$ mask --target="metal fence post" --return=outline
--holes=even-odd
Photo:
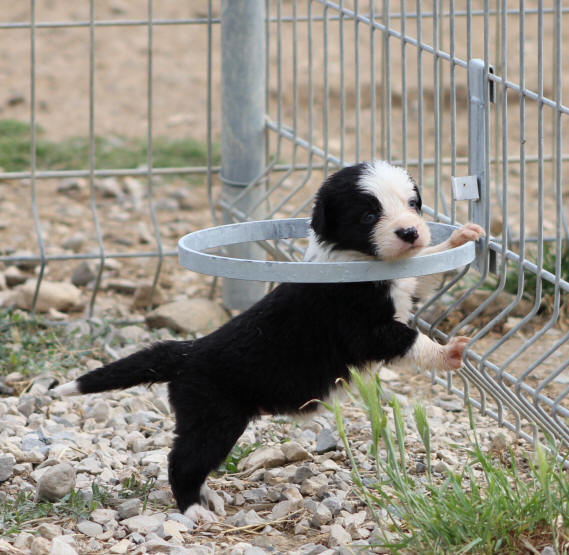
[[[486,159],[486,112],[489,99],[488,90],[488,78],[486,74],[484,60],[478,59],[471,59],[468,64],[468,153],[469,175],[476,176],[478,182],[479,192],[478,200],[470,202],[469,211],[469,220],[480,225],[489,231],[489,188]],[[488,267],[484,256],[488,256],[485,242],[481,240],[481,245],[477,247],[477,255],[473,266],[482,273]]]
[[[222,68],[222,165],[221,175],[223,197],[241,213],[258,220],[263,217],[262,184],[255,185],[249,192],[238,199],[244,188],[262,175],[265,163],[265,0],[223,0],[221,16]],[[233,309],[246,309],[265,294],[265,283],[223,279],[223,301],[226,306]],[[228,256],[249,259],[263,259],[264,251],[256,244],[242,244],[228,248]],[[234,221],[228,211],[224,209],[223,224]],[[252,206],[261,207],[251,211]]]

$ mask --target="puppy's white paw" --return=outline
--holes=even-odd
[[[463,355],[466,344],[470,341],[470,337],[459,336],[451,339],[444,348],[444,358],[445,370],[457,370],[461,368]]]
[[[472,223],[467,223],[460,228],[454,231],[450,236],[449,241],[451,248],[454,248],[462,245],[469,241],[475,241],[484,236],[485,234],[484,229],[480,226],[476,224]]]
[[[197,524],[200,521],[208,523],[209,522],[217,522],[218,519],[216,515],[211,511],[202,506],[201,504],[195,503],[188,508],[184,513],[184,515],[193,522]]]

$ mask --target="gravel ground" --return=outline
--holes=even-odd
[[[332,415],[325,411],[303,421],[265,416],[251,423],[238,443],[245,450],[254,446],[252,453],[238,461],[236,472],[210,476],[210,506],[219,516],[219,522],[196,526],[176,511],[167,479],[167,456],[172,440],[173,423],[164,386],[138,387],[125,391],[58,399],[48,389],[59,375],[45,374],[30,380],[14,372],[1,380],[4,390],[19,393],[0,397],[0,503],[24,493],[55,501],[74,489],[88,502],[97,491],[106,493],[101,507],[77,517],[65,511],[55,515],[28,520],[0,541],[0,553],[62,554],[85,553],[160,553],[191,554],[220,553],[254,555],[264,553],[332,554],[382,550],[372,547],[379,528],[354,490],[348,460],[336,434]],[[425,452],[414,427],[410,411],[420,384],[433,432],[432,448],[435,476],[444,474],[446,465],[455,469],[465,462],[465,454],[458,446],[468,446],[468,416],[459,402],[430,389],[424,377],[404,368],[395,370],[383,369],[379,372],[389,394],[397,395],[403,406],[407,431],[406,447],[410,472],[420,477],[425,471]],[[363,412],[348,401],[343,403],[347,432],[354,448],[357,462],[364,473],[374,470],[368,457],[369,425]],[[115,329],[110,333],[136,339],[114,352],[115,356],[122,356],[158,337],[171,335],[166,329],[151,332],[141,325]],[[478,431],[483,445],[488,449],[518,442],[490,421],[480,417]],[[86,359],[85,368],[98,366],[95,359]]]

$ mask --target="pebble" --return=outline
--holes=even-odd
[[[165,515],[161,513],[150,515],[141,515],[128,518],[121,521],[121,525],[126,526],[131,532],[135,532],[142,535],[145,535],[158,529],[166,519]]]
[[[85,521],[80,521],[77,525],[77,530],[83,534],[87,535],[87,536],[95,538],[100,535],[104,532],[103,526],[97,523],[87,520],[83,520]]]
[[[35,307],[35,310],[39,312],[47,312],[52,308],[62,312],[66,312],[80,306],[81,295],[81,291],[71,283],[48,281],[44,279],[41,284]],[[16,288],[14,300],[17,307],[26,310],[30,310],[32,305],[37,285],[36,280],[32,279]]]
[[[352,540],[351,535],[341,526],[337,524],[332,524],[329,529],[329,533],[330,541],[329,545],[332,547],[341,546],[349,544]]]
[[[93,267],[93,264],[88,261],[83,261],[75,268],[72,274],[71,281],[72,284],[78,287],[85,286],[94,281],[97,276]]]
[[[14,472],[14,467],[16,463],[16,460],[13,454],[10,453],[0,454],[0,482],[3,482],[11,478]]]
[[[192,299],[185,299],[160,306],[146,316],[146,323],[151,329],[165,327],[181,333],[186,333],[197,334],[195,333],[207,334],[213,331],[229,320],[229,316],[219,304],[207,299],[199,298]]]
[[[119,520],[129,519],[130,518],[138,515],[142,506],[141,500],[137,498],[133,498],[123,502],[117,507],[117,511]]]
[[[51,540],[56,537],[61,535],[62,531],[60,526],[54,524],[46,523],[41,523],[38,529],[40,535],[46,539]]]
[[[281,465],[285,463],[286,459],[282,450],[278,445],[273,447],[262,447],[254,451],[244,458],[238,463],[238,471],[251,471],[262,468],[273,468]]]
[[[334,431],[328,428],[324,428],[317,434],[316,439],[316,446],[315,450],[317,454],[322,454],[336,449],[339,439]]]
[[[57,501],[72,491],[75,486],[76,480],[75,470],[68,462],[58,464],[47,469],[42,475],[38,482],[36,493],[36,499],[45,499],[49,501]]]

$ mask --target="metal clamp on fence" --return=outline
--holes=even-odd
[[[475,256],[475,247],[473,242],[469,242],[459,247],[439,252],[397,261],[317,262],[269,261],[231,258],[202,251],[241,243],[307,237],[310,226],[309,218],[293,218],[236,223],[200,230],[186,235],[179,240],[178,246],[179,262],[183,267],[204,274],[244,280],[279,282],[321,283],[332,282],[356,282],[386,280],[440,273],[456,269],[471,263]],[[450,225],[438,223],[429,223],[433,243],[437,244],[450,236],[455,227]]]

